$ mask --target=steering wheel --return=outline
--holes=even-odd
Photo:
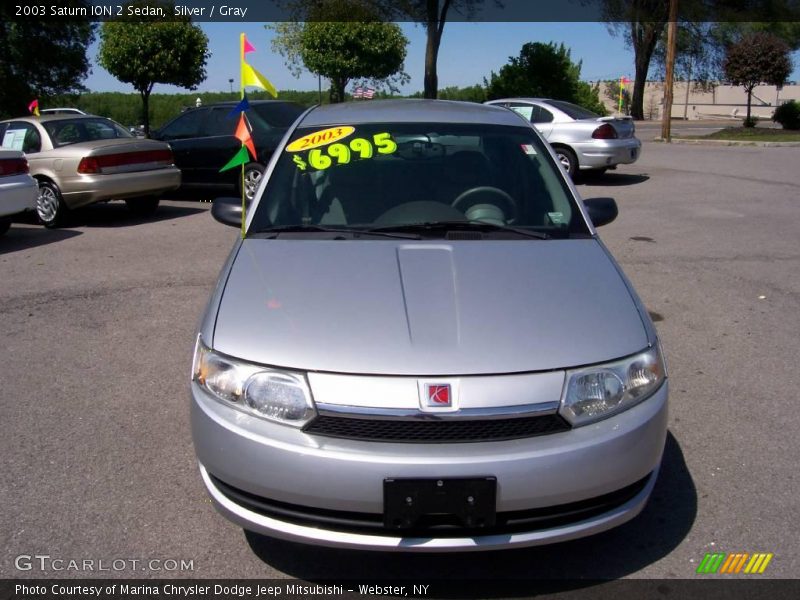
[[[451,206],[465,213],[470,206],[476,204],[495,204],[499,200],[506,216],[506,222],[510,224],[514,222],[518,215],[518,207],[516,202],[508,193],[501,189],[490,186],[480,186],[466,190],[462,193],[452,202]]]

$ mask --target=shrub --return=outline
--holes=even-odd
[[[773,115],[772,120],[782,125],[783,129],[792,130],[796,130],[800,129],[800,102],[792,100],[783,104],[776,109]]]
[[[752,128],[756,127],[759,119],[757,116],[751,116],[746,118],[745,118],[743,122],[743,127],[748,128]]]

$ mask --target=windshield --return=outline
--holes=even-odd
[[[120,125],[106,118],[82,118],[78,119],[66,119],[44,122],[43,126],[50,137],[55,148],[77,143],[98,140],[122,138],[129,138],[133,137],[130,132]]]
[[[562,176],[544,144],[531,128],[512,126],[416,123],[384,124],[297,129],[279,158],[248,230],[249,234],[267,230],[308,227],[365,230],[385,230],[432,223],[484,223],[494,227],[532,228],[557,238],[575,233],[588,234],[588,229]]]
[[[566,114],[571,118],[576,120],[587,119],[596,119],[601,116],[583,107],[568,102],[555,100],[546,100],[544,102],[560,110]]]

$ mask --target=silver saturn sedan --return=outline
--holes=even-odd
[[[616,217],[616,203],[607,198],[582,201],[546,143],[531,125],[504,108],[457,102],[403,100],[331,105],[309,109],[289,130],[269,164],[245,219],[243,239],[236,240],[198,327],[190,387],[193,437],[203,481],[218,511],[243,528],[278,538],[336,547],[427,552],[501,549],[557,542],[601,532],[632,519],[643,509],[657,478],[667,431],[667,378],[658,336],[644,306],[594,229]],[[211,212],[220,221],[240,228],[241,200],[219,198]]]
[[[641,142],[635,135],[635,124],[630,116],[617,116],[603,117],[580,106],[560,100],[533,98],[509,98],[490,101],[486,104],[505,106],[517,112],[534,125],[554,149],[559,161],[572,178],[580,171],[602,173],[621,164],[631,164],[641,156]]]

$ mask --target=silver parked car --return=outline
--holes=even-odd
[[[62,223],[67,212],[71,209],[106,200],[123,199],[134,213],[144,216],[152,214],[158,207],[160,194],[179,187],[181,174],[174,164],[172,152],[167,144],[151,140],[136,139],[122,126],[107,118],[87,115],[60,114],[40,117],[23,117],[0,122],[0,142],[3,148],[19,150],[25,153],[32,175],[39,183],[37,210],[38,218],[45,226],[54,227]]]
[[[532,98],[508,98],[490,101],[486,104],[505,106],[517,112],[534,125],[551,145],[565,170],[573,177],[581,170],[590,170],[601,173],[608,169],[615,169],[617,165],[634,163],[641,155],[641,142],[635,136],[635,124],[630,116],[603,117],[578,105],[559,100]]]
[[[582,201],[541,136],[509,110],[469,103],[405,100],[331,105],[309,109],[290,129],[270,162],[246,218],[244,239],[237,238],[199,325],[190,386],[193,437],[202,479],[218,511],[242,527],[278,538],[337,547],[408,551],[454,551],[495,549],[551,543],[601,532],[634,518],[644,507],[658,475],[666,435],[668,385],[659,341],[649,315],[594,229],[616,218],[616,204],[609,198]],[[242,200],[220,198],[212,206],[213,216],[239,228]]]
[[[5,234],[10,227],[12,217],[35,209],[38,192],[37,182],[29,174],[29,166],[22,152],[13,150],[0,150],[0,235]]]

